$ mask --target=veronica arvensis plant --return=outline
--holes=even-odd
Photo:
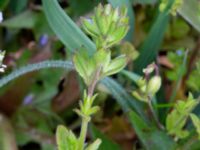
[[[123,38],[126,34],[128,30],[128,25],[127,8],[118,8],[114,9],[110,4],[105,5],[104,7],[100,4],[95,10],[93,15],[88,19],[82,18],[83,27],[84,31],[91,36],[96,44],[97,50],[92,56],[87,54],[85,48],[81,48],[79,52],[74,55],[73,60],[74,65],[77,72],[83,79],[87,87],[84,93],[83,100],[79,102],[79,109],[73,110],[80,116],[82,121],[80,134],[77,138],[74,133],[68,130],[63,126],[59,126],[57,130],[57,141],[59,150],[97,150],[102,140],[98,139],[91,144],[85,143],[86,136],[87,132],[88,124],[91,120],[91,115],[95,114],[99,110],[99,106],[93,106],[93,103],[97,95],[98,94],[94,94],[95,87],[99,80],[107,76],[112,75],[122,70],[126,66],[127,60],[126,55],[121,55],[115,58],[111,58],[111,52],[110,48],[114,45],[119,43]]]

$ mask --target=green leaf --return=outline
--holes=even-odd
[[[49,34],[49,36],[54,35],[53,32],[48,25],[48,23],[45,17],[43,12],[39,12],[30,10],[27,10],[23,12],[6,20],[4,20],[1,24],[0,22],[0,26],[3,26],[9,28],[20,29],[24,28],[27,29],[32,29],[37,40],[43,34]]]
[[[189,135],[189,132],[186,130],[184,130],[184,127],[186,123],[188,117],[192,110],[196,107],[199,102],[199,101],[194,99],[192,95],[193,94],[189,94],[189,95],[186,101],[178,101],[173,110],[167,115],[166,122],[166,128],[168,132],[170,135],[174,135],[179,138],[184,138]]]
[[[123,69],[126,65],[126,59],[125,55],[122,55],[112,60],[111,61],[107,67],[106,66],[105,71],[104,75],[107,76],[117,73]]]
[[[0,22],[0,26],[4,26],[10,28],[23,28],[32,29],[34,27],[38,20],[38,14],[30,10],[28,10],[24,12],[16,16],[15,16],[12,18],[6,20],[1,23]]]
[[[101,0],[94,0],[96,1],[86,0],[82,1],[78,0],[68,0],[68,1],[70,8],[70,13],[74,15],[73,16],[77,17],[82,15],[85,14],[89,13],[97,4],[101,2]]]
[[[175,110],[174,110],[169,114],[168,115],[166,119],[166,127],[167,129],[169,134],[174,135],[175,135],[179,138],[186,138],[184,137],[188,136],[188,131],[184,130],[183,128],[185,125],[187,120],[187,116],[183,116],[182,118],[182,115]]]
[[[79,74],[84,80],[87,85],[89,85],[92,79],[93,79],[93,75],[96,70],[96,65],[94,59],[87,54],[86,52],[82,51],[78,52],[80,53],[75,54],[74,58],[73,59],[76,70]]]
[[[58,150],[68,150],[69,149],[67,143],[68,145],[67,140],[68,130],[63,126],[58,126],[57,129],[56,134],[56,138],[58,145]]]
[[[101,131],[96,128],[96,127],[92,125],[90,129],[91,129],[91,133],[93,138],[94,139],[98,138],[102,140],[102,142],[100,146],[99,145],[99,150],[121,150],[120,146],[119,145],[115,143],[107,137],[102,133],[101,132]]]
[[[120,46],[120,50],[122,54],[126,55],[127,61],[127,62],[132,61],[133,61],[138,58],[139,54],[139,53],[135,48],[130,42],[123,42]]]
[[[111,52],[110,51],[100,50],[96,52],[94,56],[95,62],[96,60],[96,64],[99,68],[101,66],[103,70],[104,73],[111,60]]]
[[[186,51],[183,57],[183,60],[181,60],[181,64],[179,65],[177,65],[174,67],[178,69],[174,71],[177,71],[173,74],[175,74],[175,76],[177,76],[175,80],[176,80],[175,88],[174,89],[170,97],[170,100],[168,101],[172,102],[174,101],[178,90],[181,83],[183,77],[186,73],[188,53],[188,51]],[[172,58],[174,58],[170,61],[174,62],[178,61],[179,57],[178,59],[176,54],[175,56],[172,52],[171,55]]]
[[[6,118],[1,114],[0,115],[0,146],[1,150],[16,150],[17,148],[15,137],[12,126],[11,125],[8,119]]]
[[[73,131],[69,131],[66,129],[67,128],[61,125],[60,124],[57,128],[56,135],[56,140],[58,144],[58,150],[75,150],[77,146],[78,143],[76,142],[78,141],[75,136],[72,132]]]
[[[194,125],[199,136],[199,140],[200,138],[200,119],[194,114],[190,114],[190,116]]]
[[[131,111],[129,114],[129,118],[134,128],[134,129],[138,136],[144,146],[146,150],[175,150],[176,145],[174,141],[164,132],[157,129],[153,126],[147,125],[135,112]]]
[[[108,2],[112,4],[113,7],[121,7],[126,6],[128,9],[129,23],[129,27],[130,27],[129,31],[126,36],[125,39],[125,40],[130,41],[132,41],[134,32],[134,22],[135,18],[134,16],[134,12],[132,8],[132,6],[130,2],[130,0],[108,0]]]
[[[181,7],[178,11],[179,14],[190,24],[197,30],[200,32],[200,2],[196,0],[183,0],[183,3]]]
[[[96,140],[85,149],[87,150],[98,150],[101,143],[101,141],[102,140],[98,139]]]
[[[83,45],[90,54],[95,51],[95,46],[92,42],[79,28],[62,9],[59,5],[57,0],[50,0],[52,1],[46,0],[42,0],[42,1],[44,12],[46,16],[50,26],[55,33],[58,37],[65,45],[70,52],[73,52],[78,49]]]
[[[191,138],[186,142],[182,144],[185,144],[180,147],[179,148],[179,149],[184,150],[199,150],[200,148],[200,144],[199,139],[195,138]]]
[[[146,67],[148,64],[152,63],[155,58],[163,40],[166,29],[169,22],[169,19],[170,15],[169,11],[172,5],[174,0],[169,0],[167,8],[162,12],[159,14],[154,23],[147,37],[139,50],[140,54],[140,56],[135,62],[135,70],[136,72],[141,74],[142,73],[142,69]]]
[[[138,100],[142,101],[146,103],[148,103],[148,99],[145,93],[141,93],[140,91],[136,90],[135,89],[132,93],[133,96]]]
[[[8,75],[0,79],[0,87],[1,87],[7,84],[11,81],[18,77],[30,72],[48,68],[62,68],[68,70],[72,70],[73,68],[73,66],[71,62],[66,61],[62,61],[58,60],[59,61],[53,60],[51,61],[45,61],[33,64],[30,64],[26,66],[20,68],[16,70],[15,70]]]
[[[124,69],[121,73],[127,77],[134,82],[137,83],[140,78],[141,80],[141,77],[137,74],[136,73],[125,70]]]
[[[139,114],[140,114],[141,117],[145,119],[146,118],[144,114],[143,108],[142,107],[142,103],[141,103],[136,100],[126,92],[124,88],[118,83],[113,79],[111,78],[106,78],[102,80],[101,81],[101,82],[109,91],[111,95],[115,98],[118,103],[122,108],[124,112],[127,112],[132,109],[133,110],[134,110]]]
[[[153,4],[157,2],[157,0],[130,0],[135,4],[143,4],[141,5],[149,4]]]
[[[25,10],[29,1],[30,0],[14,0],[16,1],[12,1],[10,4],[9,2],[9,6],[10,6],[13,13],[14,14],[18,14],[22,12],[24,10]]]

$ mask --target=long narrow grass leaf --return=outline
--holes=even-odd
[[[189,23],[197,30],[200,32],[200,2],[196,0],[183,0],[183,3],[181,7],[178,11],[179,14]]]
[[[150,32],[142,45],[140,49],[140,57],[136,60],[135,65],[135,71],[138,73],[142,73],[142,69],[146,67],[146,66],[154,61],[158,52],[164,37],[164,34],[167,26],[169,22],[169,19],[170,15],[169,11],[173,3],[173,0],[169,0],[168,5],[168,7],[162,12],[160,12],[151,29]]]
[[[0,115],[0,146],[1,150],[17,150],[17,145],[16,143],[14,131],[11,125],[11,124],[7,118],[1,114]]]
[[[51,68],[62,68],[67,70],[72,69],[73,69],[73,66],[71,62],[65,61],[54,60],[50,61],[45,61],[33,64],[30,64],[26,66],[20,68],[14,71],[8,75],[4,77],[1,79],[0,80],[0,87],[4,86],[5,85],[12,80],[13,80],[18,77],[30,72],[35,71],[42,69]]]
[[[135,4],[143,4],[141,5],[149,4],[153,4],[157,2],[159,0],[130,0]]]
[[[124,69],[121,73],[127,77],[131,80],[136,83],[141,77],[138,75],[132,72],[125,70]]]
[[[93,125],[91,125],[91,133],[93,138],[96,139],[98,138],[102,140],[102,144],[101,142],[99,149],[97,150],[121,150],[120,146],[111,140],[99,130]]]
[[[142,143],[146,150],[175,150],[176,145],[174,141],[163,131],[161,131],[157,129],[151,125],[152,126],[147,125],[136,113],[132,111],[132,112],[129,113],[129,118],[134,128],[134,129]]]
[[[65,45],[70,52],[74,52],[74,51],[79,49],[82,46],[84,46],[89,53],[91,53],[95,51],[95,46],[93,42],[83,33],[80,29],[71,19],[59,5],[57,0],[42,0],[43,8],[44,12],[46,16],[50,26],[55,33],[58,37]]]
[[[170,97],[170,102],[172,102],[173,103],[175,99],[176,95],[181,83],[182,79],[184,75],[184,68],[186,68],[188,55],[188,49],[185,53],[184,58],[182,64],[179,69],[178,74],[178,80],[176,82],[175,87]]]
[[[137,112],[141,117],[145,119],[145,117],[144,112],[142,108],[142,104],[129,95],[121,85],[111,78],[106,78],[101,81],[101,82],[104,86],[108,87],[107,88],[111,93],[116,100],[120,105],[122,108],[124,112],[129,112],[127,111],[133,110]]]

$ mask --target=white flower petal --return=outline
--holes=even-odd
[[[3,20],[3,14],[0,10],[0,24]]]
[[[1,73],[5,72],[4,68],[0,68],[0,72],[3,72]]]

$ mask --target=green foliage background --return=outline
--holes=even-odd
[[[131,95],[131,91],[136,88],[135,83],[142,74],[142,69],[146,67],[150,62],[155,61],[159,64],[163,82],[162,88],[154,99],[154,109],[161,123],[165,126],[165,118],[176,101],[186,99],[188,91],[191,91],[196,98],[199,94],[200,84],[198,81],[200,69],[197,64],[199,58],[200,40],[199,36],[200,26],[200,3],[196,0],[183,0],[183,5],[177,9],[177,16],[173,16],[169,13],[173,6],[174,0],[168,0],[166,8],[162,11],[159,10],[160,0],[110,0],[106,1],[94,0],[85,0],[81,1],[77,0],[71,0],[67,1],[63,0],[43,0],[42,2],[35,0],[30,1],[26,0],[18,0],[14,1],[6,0],[0,0],[0,9],[3,13],[4,17],[4,21],[0,24],[0,48],[6,51],[5,65],[7,63],[8,68],[0,80],[0,111],[2,116],[8,118],[0,121],[0,149],[4,150],[31,149],[53,150],[57,146],[54,139],[55,133],[55,129],[58,124],[68,125],[73,129],[79,130],[79,121],[76,115],[72,113],[72,109],[77,105],[77,101],[84,89],[84,85],[80,78],[73,71],[74,69],[71,62],[73,54],[80,50],[81,45],[86,48],[85,53],[92,54],[95,50],[95,45],[88,36],[84,34],[80,26],[80,16],[88,16],[98,3],[110,3],[115,7],[126,6],[128,9],[128,15],[130,19],[130,27],[128,35],[123,39],[132,43],[139,52],[139,57],[134,61],[130,61],[126,69],[116,76],[103,79],[99,84],[98,89],[100,95],[97,103],[102,107],[102,111],[94,117],[94,120],[90,127],[89,139],[102,138],[102,144],[100,149],[104,150],[121,149],[143,149],[156,150],[175,149],[196,150],[200,148],[196,133],[190,121],[185,127],[191,131],[188,137],[177,142],[163,130],[158,129],[148,116],[148,110],[145,104],[137,100]],[[129,138],[123,137],[122,139],[118,138],[116,134],[123,135],[125,131],[131,133]],[[113,120],[114,117],[118,118],[118,124],[126,122],[124,126],[117,126]],[[47,36],[47,41],[43,46],[41,39]],[[193,112],[199,116],[199,105]],[[116,46],[116,54],[120,53],[120,46]],[[106,130],[106,126],[111,126],[112,129]],[[43,68],[49,68],[49,69],[38,71]],[[63,70],[54,68],[65,68]],[[25,65],[35,63],[35,65]],[[21,66],[25,66],[18,70]]]

